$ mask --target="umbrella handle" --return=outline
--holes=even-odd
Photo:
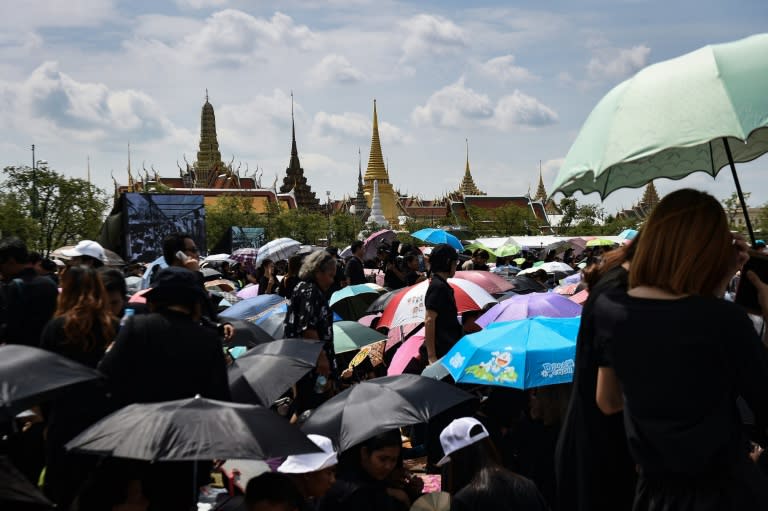
[[[747,227],[752,247],[756,249],[756,241],[752,225],[749,216],[747,207],[740,184],[736,171],[732,155],[727,138],[723,137],[722,139],[736,188],[743,212],[746,226]]]

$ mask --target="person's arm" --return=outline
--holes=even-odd
[[[606,415],[611,415],[622,411],[624,406],[623,395],[620,382],[613,368],[604,366],[598,368],[596,400],[599,409]]]
[[[427,308],[425,316],[425,333],[424,344],[427,350],[429,364],[436,362],[438,358],[436,354],[435,337],[435,324],[438,314],[436,311],[428,309]]]

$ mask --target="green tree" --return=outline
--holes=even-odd
[[[12,197],[5,206],[17,207],[16,215],[33,220],[37,228],[25,228],[28,236],[26,242],[30,247],[47,253],[63,245],[73,244],[82,239],[94,239],[98,236],[108,204],[108,199],[105,191],[96,187],[83,179],[66,177],[62,174],[46,166],[42,166],[34,170],[27,166],[10,166],[3,169],[4,179],[2,185],[5,197]]]
[[[348,213],[340,212],[333,215],[331,220],[333,233],[332,239],[332,243],[338,247],[343,248],[357,239],[358,233],[362,227],[361,222],[356,216]]]
[[[261,215],[256,212],[253,206],[252,198],[236,195],[226,195],[218,198],[215,204],[206,208],[206,238],[209,249],[216,245],[231,226],[250,227],[266,227],[266,215]]]
[[[755,229],[760,232],[762,236],[765,236],[765,233],[768,232],[768,202],[759,209],[757,216],[755,220]]]
[[[37,239],[39,228],[39,224],[30,216],[24,210],[20,202],[13,193],[0,193],[0,237],[15,236],[25,240],[32,240]]]

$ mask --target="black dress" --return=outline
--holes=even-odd
[[[619,511],[631,509],[636,481],[635,465],[626,446],[622,414],[604,415],[598,408],[595,401],[598,363],[594,347],[594,303],[602,293],[612,290],[626,290],[628,283],[628,271],[619,265],[608,271],[593,288],[582,310],[581,323],[577,339],[577,349],[571,398],[560,432],[555,452],[556,500],[552,505],[558,511]]]
[[[594,324],[598,358],[601,366],[612,367],[621,383],[624,395],[624,419],[629,449],[640,470],[634,505],[635,510],[675,510],[768,509],[768,480],[748,458],[748,448],[736,402],[742,396],[753,412],[759,431],[764,432],[768,421],[768,357],[746,313],[734,304],[719,299],[692,296],[676,300],[640,299],[616,292],[603,294],[595,303]]]
[[[320,500],[317,507],[318,511],[407,511],[407,506],[387,493],[387,482],[373,479],[362,469],[342,469],[336,474],[336,481],[329,491]]]

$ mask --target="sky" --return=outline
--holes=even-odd
[[[467,138],[471,171],[478,188],[492,195],[536,194],[540,164],[545,185],[549,190],[571,145],[592,108],[607,91],[642,68],[710,44],[734,40],[767,30],[768,3],[763,0],[730,1],[553,0],[545,2],[338,0],[157,0],[26,0],[22,3],[3,1],[0,6],[0,164],[32,164],[31,145],[36,144],[36,157],[69,176],[85,177],[89,160],[93,183],[112,192],[113,176],[121,185],[127,182],[128,143],[133,169],[154,169],[164,176],[178,176],[177,162],[194,161],[199,141],[200,114],[207,90],[215,112],[222,160],[260,174],[264,187],[282,179],[289,161],[291,141],[291,95],[293,91],[298,153],[310,186],[324,202],[328,190],[334,200],[356,193],[359,150],[364,173],[370,147],[373,100],[377,100],[381,143],[392,183],[403,192],[433,199],[458,188],[464,173]],[[680,181],[656,180],[661,195],[682,186],[697,187],[724,199],[733,192],[733,181],[726,169],[715,179],[699,173]],[[750,206],[768,203],[768,156],[738,167],[744,190],[752,193]],[[609,196],[602,205],[609,214],[635,203],[643,190],[621,190]],[[578,200],[600,202],[594,193]]]

